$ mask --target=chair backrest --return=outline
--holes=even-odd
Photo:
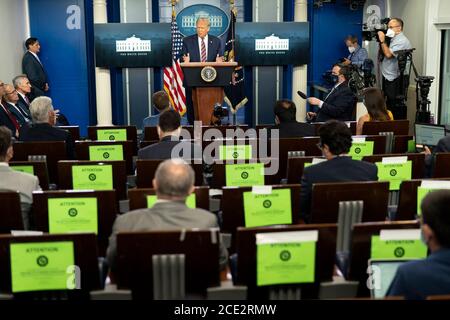
[[[365,138],[366,141],[373,141],[374,143],[374,145],[373,154],[385,154],[386,152],[386,136],[380,135],[369,135],[365,136]]]
[[[63,160],[67,160],[68,158],[65,142],[63,141],[54,141],[44,142],[40,141],[26,142],[22,142],[21,141],[13,143],[14,157],[10,160],[15,161],[28,161],[28,155],[45,155],[46,157],[48,171],[49,175],[49,179],[51,183],[57,183],[58,179],[58,174],[57,165],[58,161]]]
[[[414,180],[403,181],[400,187],[399,197],[399,201],[396,215],[395,220],[415,220],[417,213],[417,203],[418,187],[420,187],[423,180],[419,179]],[[450,180],[450,178],[442,178],[440,179],[432,179],[435,180]]]
[[[185,254],[186,293],[206,294],[206,288],[220,285],[219,264],[219,230],[206,230],[157,231],[134,233],[118,233],[117,238],[117,269],[115,273],[118,289],[131,289],[133,293],[133,298],[151,298],[153,294],[153,268],[152,259],[153,255],[170,254]]]
[[[12,292],[11,273],[10,248],[11,244],[41,243],[64,242],[72,242],[74,249],[74,258],[75,272],[75,279],[81,281],[79,290],[63,290],[67,295],[68,298],[76,298],[82,295],[88,296],[90,291],[100,289],[100,284],[97,254],[97,250],[95,234],[66,234],[50,235],[46,234],[38,236],[22,236],[0,235],[0,271],[0,291],[5,292]],[[20,295],[38,295],[42,292],[31,292],[29,293],[20,293]],[[48,294],[50,291],[44,291],[42,295]],[[40,255],[38,251],[36,258]],[[71,276],[68,273],[68,278]]]
[[[8,233],[12,230],[23,230],[24,226],[21,210],[20,196],[18,192],[0,190],[0,202],[2,206],[0,217],[0,233]]]
[[[156,195],[155,190],[148,188],[143,189],[129,189],[128,194],[129,204],[130,210],[134,210],[143,208],[147,208],[147,196],[152,195]],[[209,211],[209,186],[202,186],[200,187],[195,187],[194,191],[196,198],[196,207]]]
[[[101,130],[104,132],[106,132],[102,130],[121,130],[125,129],[126,131],[126,140],[131,141],[133,141],[133,155],[137,155],[137,130],[136,126],[88,126],[88,135],[89,139],[94,141],[101,140],[97,138],[99,134],[98,131]],[[116,139],[112,137],[107,140],[113,140]],[[114,136],[114,134],[111,135]]]
[[[152,188],[152,181],[155,175],[157,168],[164,160],[142,160],[138,159],[136,162],[136,186],[139,188]],[[199,186],[203,185],[203,164],[199,163],[191,163],[195,173],[195,185]]]
[[[363,128],[363,135],[377,135],[383,132],[392,132],[396,135],[409,135],[409,120],[394,120],[392,121],[375,121],[365,122]]]
[[[80,140],[80,130],[79,126],[56,126],[59,128],[65,130],[69,132],[73,141]]]
[[[450,165],[449,167],[450,159],[450,153],[437,153],[435,157],[435,163],[433,173],[433,178],[450,178]]]
[[[315,265],[315,280],[313,285],[309,284],[302,286],[301,298],[317,298],[318,290],[318,286],[320,282],[331,281],[333,275],[335,260],[337,228],[336,224],[324,224],[316,225],[313,224],[309,225],[298,225],[269,227],[247,228],[239,227],[237,231],[236,240],[236,250],[238,258],[236,284],[248,286],[249,298],[267,299],[268,295],[268,289],[274,286],[264,287],[257,287],[256,270],[257,263],[256,254],[257,249],[256,242],[256,234],[276,232],[303,231],[318,230],[318,241],[316,246]]]
[[[248,129],[248,125],[223,125],[219,126],[201,126],[201,133],[203,137],[204,132],[209,129],[216,129],[220,131],[225,138],[226,131],[227,129],[230,130],[235,130],[238,128],[244,130],[244,131]],[[158,135],[156,126],[153,126],[149,127],[145,127],[144,130],[144,140],[148,141],[155,140],[159,140],[159,136]],[[194,139],[194,126],[188,125],[190,126],[182,126],[182,130],[183,129],[187,130],[190,134],[191,135],[191,139]]]
[[[244,198],[244,192],[251,192],[253,187],[224,187],[222,190],[222,197],[221,201],[222,217],[223,221],[222,226],[223,231],[235,234],[238,227],[245,227]],[[291,204],[292,224],[296,224],[300,219],[299,210],[300,212],[300,185],[276,185],[272,186],[272,190],[289,189],[291,197]]]
[[[126,199],[126,184],[127,180],[126,169],[126,165],[125,161],[110,161],[106,162],[98,161],[60,161],[58,164],[58,172],[60,180],[59,183],[59,188],[63,190],[73,190],[73,179],[72,170],[74,166],[80,166],[103,165],[112,165],[113,183],[113,187],[116,192],[117,198],[118,200],[122,200]],[[89,186],[84,189],[93,190]]]
[[[264,167],[267,172],[271,166],[280,166],[278,158],[272,158],[270,159],[266,158],[264,159],[260,159],[249,161],[244,161],[244,163],[240,162],[227,161],[220,162],[222,161],[217,161],[212,165],[212,169],[213,175],[210,184],[211,188],[215,188],[220,189],[226,186],[226,166],[232,164],[245,164],[256,163],[256,162],[260,163],[264,163]],[[280,183],[280,178],[278,174],[264,174],[264,181],[266,185],[274,185]]]
[[[364,203],[364,208],[362,221],[385,221],[387,214],[389,191],[389,182],[363,182],[318,183],[313,185],[311,207],[311,223],[336,223],[338,219],[339,201],[351,201],[362,200]]]
[[[408,142],[414,139],[414,137],[409,135],[398,135],[394,136],[394,137],[392,153],[396,154],[401,153],[407,153],[408,151]]]
[[[118,145],[122,146],[122,159],[119,160],[125,160],[126,162],[127,174],[134,175],[133,164],[133,147],[134,149],[133,141],[77,141],[75,144],[76,155],[78,160],[99,160],[108,161],[109,153],[106,151],[102,159],[91,159],[91,147],[107,147],[118,146]]]
[[[369,276],[367,272],[368,264],[368,260],[370,259],[371,245],[371,240],[373,235],[379,235],[381,229],[416,229],[420,227],[419,221],[404,221],[400,222],[380,222],[355,224],[353,227],[349,274],[349,280],[360,281],[359,296],[369,296],[369,290],[366,285],[366,282]]]
[[[347,121],[346,123],[349,127],[352,133],[352,135],[356,135],[357,121]],[[316,134],[316,136],[319,136],[319,130],[322,125],[326,123],[324,122],[317,122],[312,124],[315,126]]]
[[[38,191],[33,193],[33,212],[37,231],[49,232],[49,217],[48,206],[49,199],[53,199],[58,198],[62,199],[69,198],[97,198],[97,212],[98,230],[97,239],[99,255],[104,258],[108,244],[108,239],[112,232],[112,227],[116,217],[119,212],[118,202],[116,200],[116,194],[114,190],[96,191],[70,191],[59,190],[55,191],[46,191],[42,192]]]
[[[412,179],[420,179],[424,177],[425,171],[425,155],[420,153],[414,154],[408,154],[393,154],[379,155],[367,156],[363,157],[362,161],[372,162],[370,163],[382,162],[382,158],[387,158],[407,156],[408,161],[412,161]]]
[[[23,168],[24,172],[28,172],[30,171],[26,171],[31,167],[32,167],[33,174],[38,177],[40,187],[44,190],[48,190],[49,188],[49,176],[47,167],[47,163],[42,161],[10,161],[9,166],[14,169],[16,166],[18,170],[19,168]]]

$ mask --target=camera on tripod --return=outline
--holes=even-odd
[[[212,117],[213,120],[211,121],[213,124],[214,125],[221,125],[222,123],[222,119],[226,117],[228,117],[228,109],[225,107],[221,107],[223,106],[219,103],[216,103],[214,106]]]
[[[375,39],[377,42],[381,42],[380,41],[378,34],[379,30],[385,34],[386,34],[388,30],[388,24],[390,20],[390,18],[382,18],[378,24],[372,26],[368,26],[367,22],[363,24],[363,28],[362,35],[363,41],[371,41]],[[387,42],[391,40],[388,38],[385,40]]]

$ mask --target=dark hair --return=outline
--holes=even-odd
[[[156,91],[152,96],[152,102],[154,106],[157,110],[161,112],[170,107],[170,102],[168,94],[164,91]]]
[[[381,90],[377,88],[369,88],[364,91],[364,97],[365,105],[370,116],[372,121],[385,121],[390,120],[388,112],[386,105],[384,96]]]
[[[296,106],[294,102],[290,100],[285,99],[283,100],[278,100],[275,104],[274,109],[274,113],[278,118],[280,122],[284,122],[295,121],[296,119]]]
[[[319,129],[319,133],[321,145],[327,145],[330,151],[334,155],[338,155],[348,153],[351,147],[352,143],[352,135],[351,131],[345,123],[335,120],[331,120],[322,125]]]
[[[180,125],[181,118],[178,112],[174,110],[167,110],[162,113],[159,117],[159,125],[160,129],[164,132],[170,132],[174,131],[179,128],[181,124]]]
[[[402,31],[404,26],[404,21],[400,18],[399,18],[396,17],[392,18],[388,21],[396,20],[400,24]]]
[[[35,44],[38,40],[38,39],[34,37],[32,37],[28,38],[25,42],[25,45],[26,49],[29,49],[30,46]]]
[[[345,39],[345,41],[350,41],[352,43],[357,43],[358,41],[358,40],[357,36],[353,35],[348,35]]]
[[[350,67],[346,66],[338,65],[340,67],[339,74],[344,76],[344,77],[347,82],[350,78],[352,71]]]
[[[10,129],[5,126],[0,126],[0,160],[4,160],[6,156],[8,148],[11,146],[12,140],[12,134]]]
[[[428,225],[433,231],[440,245],[447,248],[450,248],[450,216],[448,213],[450,206],[450,190],[437,190],[428,194],[423,200],[421,204],[423,223]]]

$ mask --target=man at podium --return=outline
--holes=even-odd
[[[193,62],[223,62],[223,50],[221,42],[218,37],[208,34],[210,29],[210,23],[209,18],[201,17],[196,20],[196,28],[197,34],[185,37],[183,40],[183,44],[181,53],[184,63]],[[190,124],[193,124],[194,120],[194,114],[192,98],[192,89],[185,86],[186,90],[186,105],[187,117]]]

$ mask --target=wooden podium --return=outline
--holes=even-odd
[[[202,125],[210,125],[211,123],[214,106],[217,103],[222,104],[224,96],[223,87],[230,85],[234,69],[238,65],[237,62],[191,62],[189,63],[181,63],[184,75],[184,84],[188,87],[192,87],[192,96],[195,120],[202,121]]]

